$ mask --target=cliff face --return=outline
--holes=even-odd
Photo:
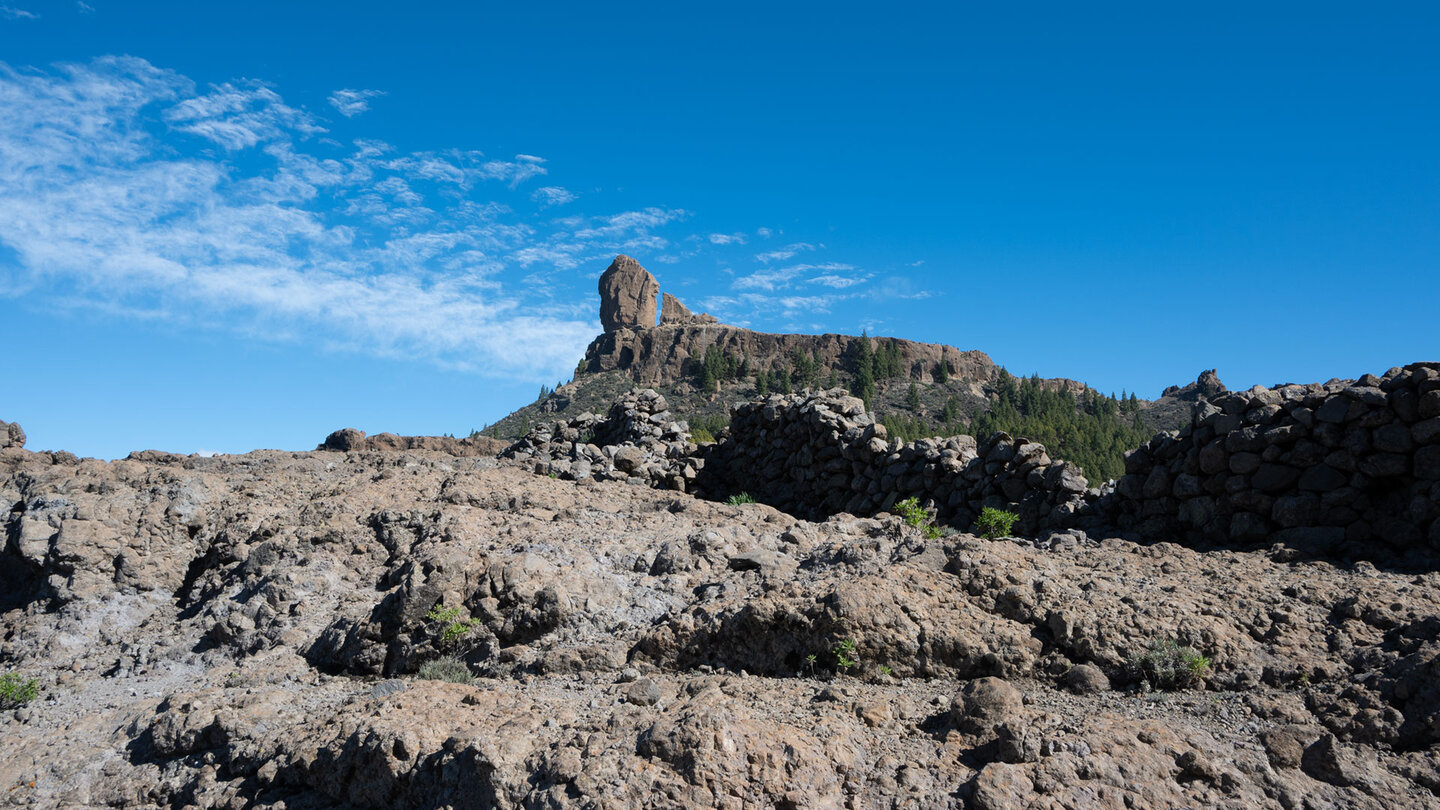
[[[791,367],[797,352],[816,359],[819,368],[849,371],[858,340],[869,339],[873,351],[893,345],[898,348],[901,366],[910,380],[923,383],[934,382],[942,359],[948,363],[948,376],[983,384],[994,380],[999,367],[983,352],[893,338],[868,338],[833,334],[813,335],[764,333],[718,323],[666,325],[650,328],[621,328],[601,334],[587,348],[581,372],[628,371],[636,383],[647,385],[670,383],[683,379],[703,358],[708,347],[714,346],[732,358],[748,360],[752,368]]]

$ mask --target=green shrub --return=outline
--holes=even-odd
[[[446,656],[423,663],[418,671],[418,675],[421,679],[430,680],[438,680],[452,683],[471,684],[474,678],[467,664],[459,658],[452,656]]]
[[[935,525],[931,516],[920,504],[918,498],[912,497],[897,502],[891,507],[891,511],[902,518],[907,524],[921,529],[925,537],[932,539],[941,536],[941,529]]]
[[[1191,648],[1169,639],[1156,639],[1151,641],[1145,651],[1132,655],[1127,662],[1131,676],[1157,689],[1172,690],[1199,685],[1210,671],[1211,663],[1208,658]]]
[[[987,539],[995,539],[1001,537],[1008,536],[1014,524],[1018,519],[1018,515],[1012,512],[997,509],[990,507],[984,507],[975,525],[978,532]]]
[[[691,441],[698,444],[708,443],[712,443],[716,441],[715,437],[708,429],[696,427],[691,432]]]
[[[731,495],[723,502],[728,505],[734,505],[753,504],[757,500],[747,492],[740,493]]]
[[[836,666],[842,673],[859,664],[855,641],[848,639],[843,639],[837,643],[833,650]]]
[[[459,619],[462,612],[461,608],[445,608],[442,603],[437,603],[426,616],[427,620],[438,622],[441,626],[440,646],[445,647],[453,646],[463,636],[480,623],[477,619],[469,618]]]
[[[0,709],[13,709],[24,705],[35,699],[39,693],[38,679],[26,679],[15,673],[6,673],[0,676]]]

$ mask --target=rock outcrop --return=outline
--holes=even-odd
[[[653,328],[656,324],[656,308],[659,284],[634,258],[619,254],[599,279],[600,317],[603,331],[609,333],[624,327],[641,328]]]
[[[850,370],[860,340],[869,340],[874,352],[892,345],[897,349],[906,378],[926,384],[935,380],[941,361],[948,363],[946,376],[967,382],[975,394],[981,393],[981,385],[994,380],[1000,368],[982,351],[964,351],[950,346],[920,343],[894,338],[871,338],[833,334],[816,335],[763,333],[724,324],[691,323],[660,326],[652,329],[617,329],[598,336],[588,347],[581,366],[584,374],[619,370],[626,371],[637,385],[651,386],[691,378],[708,348],[713,346],[728,357],[747,361],[752,369],[792,368],[799,353],[813,360],[817,367]],[[1085,387],[1071,381],[1055,380],[1054,384],[1080,391]]]
[[[1440,549],[1440,363],[1427,362],[1392,369],[1379,377],[1369,373],[1357,380],[1212,393],[1197,400],[1190,425],[1177,432],[1164,433],[1126,456],[1126,475],[1117,484],[1114,507],[1119,525],[1155,540],[1173,540],[1199,544],[1278,544],[1315,554],[1396,562],[1411,557],[1433,558]]]
[[[719,322],[715,317],[705,313],[697,314],[691,312],[679,299],[668,293],[663,293],[660,321],[661,325],[711,324]]]
[[[364,431],[352,428],[345,428],[331,432],[316,449],[345,452],[427,450],[459,457],[494,456],[506,448],[508,443],[495,439],[478,435],[460,439],[449,436],[404,436],[386,432],[367,437]]]
[[[0,449],[11,448],[23,448],[26,441],[26,435],[19,424],[0,421]]]
[[[11,449],[0,454],[0,671],[36,680],[40,697],[0,712],[0,779],[7,804],[36,807],[359,808],[423,807],[568,808],[890,807],[993,808],[1055,807],[1440,808],[1439,576],[1279,559],[1265,551],[1205,551],[1112,538],[1044,547],[959,534],[932,538],[892,516],[801,521],[761,504],[730,506],[620,481],[558,480],[531,473],[533,461],[509,462],[424,451],[272,452],[210,458],[158,455],[107,463]],[[1198,691],[1143,692],[1133,657],[1167,638],[1205,654]],[[458,660],[457,683],[421,677],[447,656]]]

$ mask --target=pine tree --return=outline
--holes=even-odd
[[[775,390],[781,394],[790,394],[792,389],[790,372],[783,368],[775,371],[773,377]]]
[[[911,382],[908,389],[906,397],[906,405],[913,411],[919,412],[921,406],[921,398],[917,387],[915,383]]]
[[[956,397],[952,396],[946,400],[942,413],[943,422],[947,425],[953,425],[959,422],[960,418],[960,409],[958,401]]]
[[[936,382],[942,385],[948,383],[949,378],[948,361],[942,357],[937,366],[934,378]]]
[[[872,350],[868,336],[863,330],[860,338],[852,344],[854,353],[853,360],[855,370],[851,385],[851,393],[860,398],[868,405],[874,399],[875,391],[875,368],[874,363],[875,355]]]

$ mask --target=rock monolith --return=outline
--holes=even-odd
[[[647,328],[656,326],[656,313],[659,285],[655,278],[634,259],[624,255],[618,255],[599,280],[599,292],[601,300],[600,315],[603,330],[608,333],[624,327],[638,327]]]

